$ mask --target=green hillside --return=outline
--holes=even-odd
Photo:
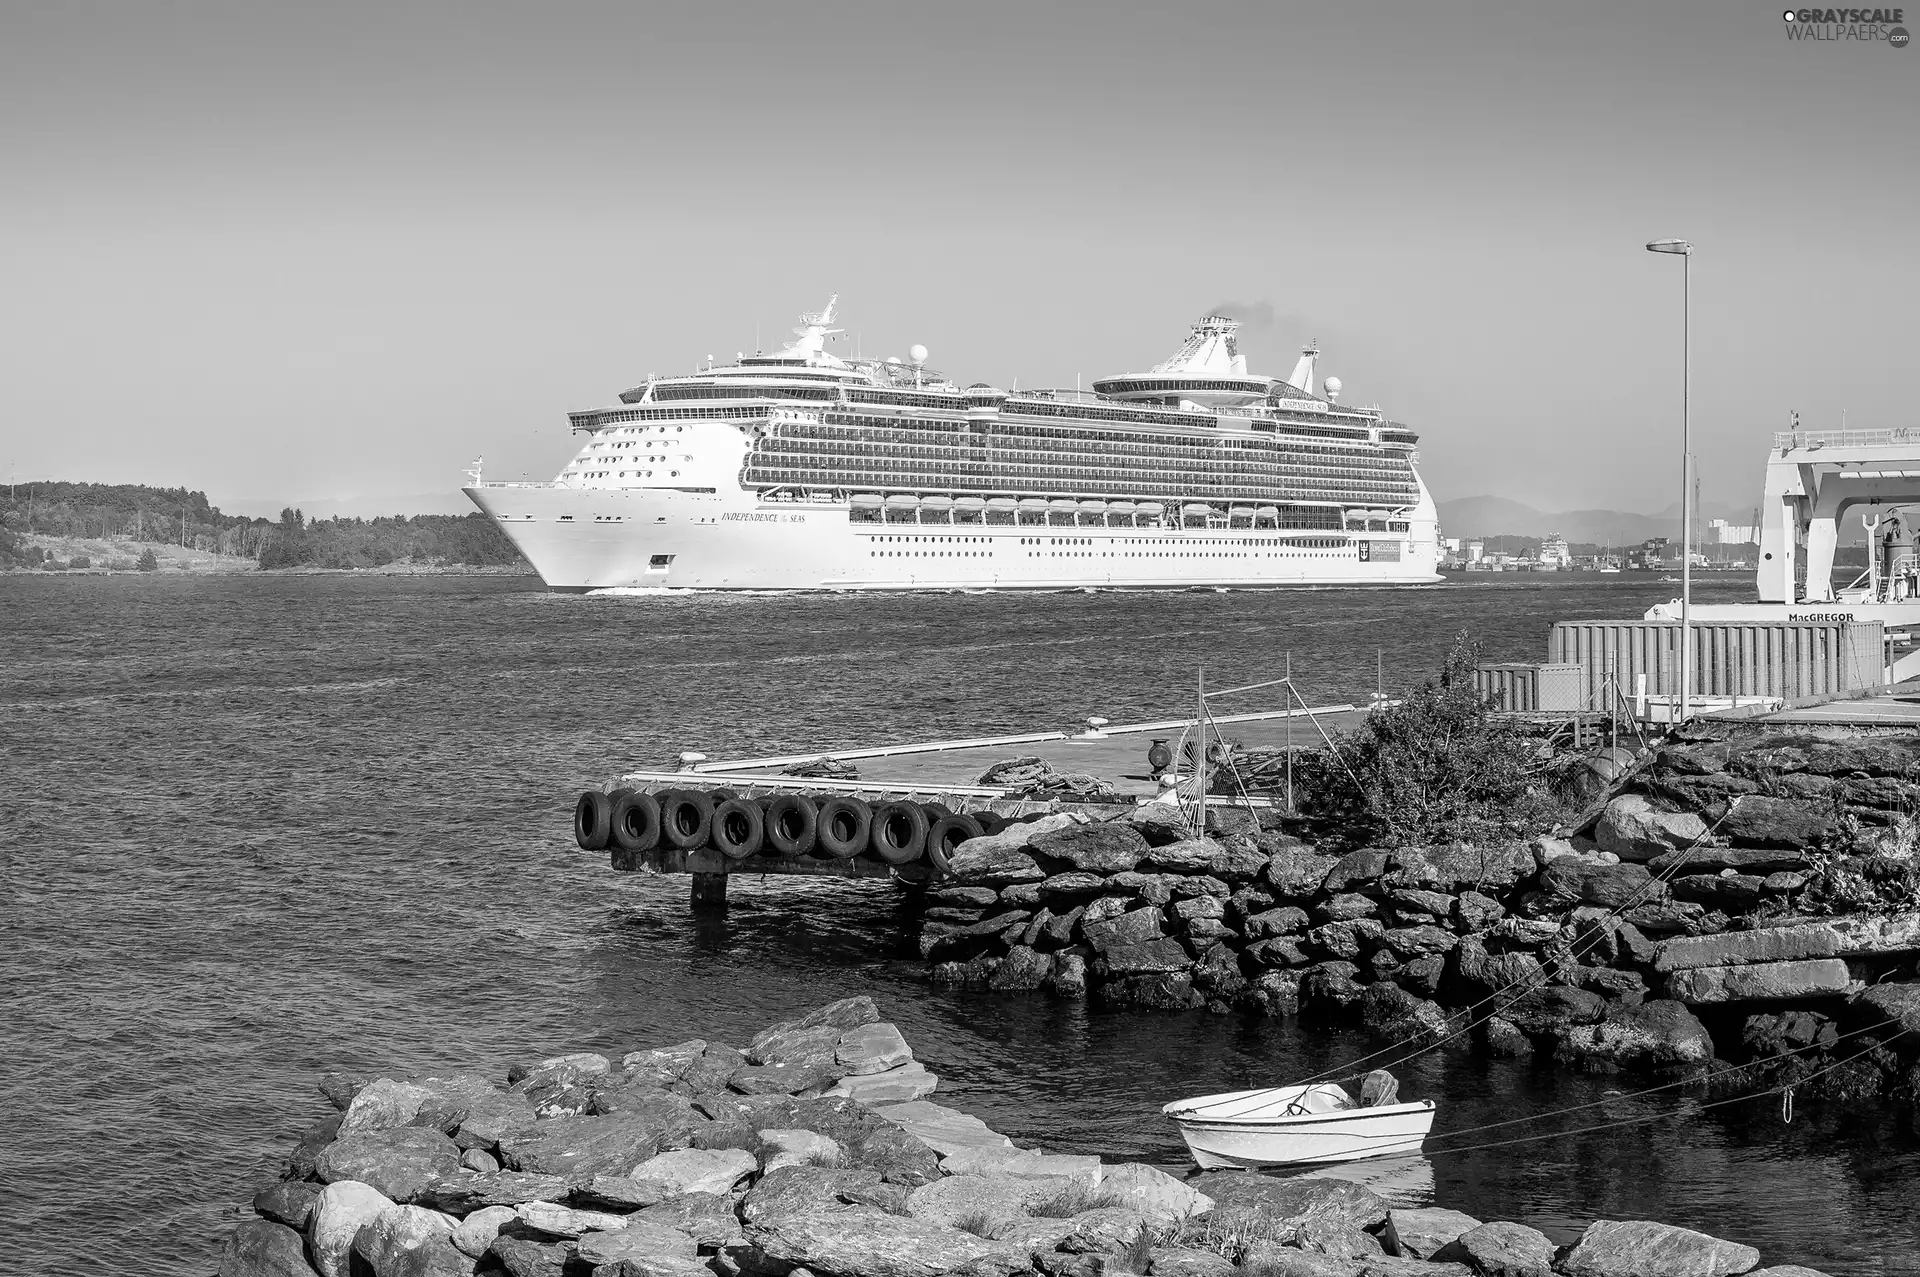
[[[27,544],[27,536],[115,539],[185,547],[252,559],[266,570],[303,567],[364,568],[393,564],[509,566],[525,562],[507,539],[483,514],[308,519],[297,509],[283,510],[278,520],[225,515],[202,492],[137,485],[44,482],[0,490],[0,567],[37,567],[46,562],[45,552]]]

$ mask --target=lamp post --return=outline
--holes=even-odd
[[[1682,430],[1682,564],[1680,686],[1678,720],[1684,722],[1690,713],[1691,655],[1690,599],[1692,510],[1690,502],[1691,482],[1690,415],[1690,266],[1692,247],[1690,242],[1678,239],[1662,239],[1647,243],[1646,248],[1652,252],[1682,255],[1683,259],[1683,407]]]

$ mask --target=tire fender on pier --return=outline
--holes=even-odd
[[[926,858],[943,875],[951,872],[949,857],[958,846],[968,839],[983,835],[983,825],[976,815],[960,814],[946,817],[936,822],[929,828],[926,841]]]
[[[710,837],[714,807],[708,795],[696,791],[672,790],[658,794],[662,837],[670,846],[684,850],[696,850],[706,845]]]
[[[631,853],[641,853],[653,850],[660,844],[662,832],[660,804],[654,795],[641,791],[630,791],[613,803],[610,820],[612,842],[620,850]]]
[[[801,794],[780,794],[769,799],[765,809],[765,838],[777,854],[785,858],[797,858],[811,853],[817,845],[819,814],[812,800]]]
[[[884,804],[875,810],[870,828],[869,844],[876,857],[890,864],[902,865],[914,862],[925,855],[929,825],[927,814],[918,804],[898,801]]]
[[[762,809],[755,801],[733,798],[719,803],[714,809],[711,821],[711,845],[729,860],[742,860],[758,853],[764,844],[765,825]]]
[[[817,849],[828,857],[839,859],[852,858],[867,850],[873,817],[873,810],[861,799],[844,796],[833,796],[820,803],[817,826]]]
[[[607,847],[611,834],[611,816],[613,800],[607,793],[591,790],[582,792],[576,804],[574,827],[576,841],[582,850],[599,851]]]

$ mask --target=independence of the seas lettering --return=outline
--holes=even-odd
[[[1909,32],[1904,26],[1904,9],[1867,9],[1804,8],[1783,10],[1788,39],[1819,42],[1841,41],[1884,42],[1895,48],[1905,48],[1910,42]]]

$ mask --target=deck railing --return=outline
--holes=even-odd
[[[1774,433],[1773,444],[1774,448],[1793,450],[1832,447],[1842,448],[1898,446],[1920,444],[1920,427],[1863,430],[1791,431]]]

